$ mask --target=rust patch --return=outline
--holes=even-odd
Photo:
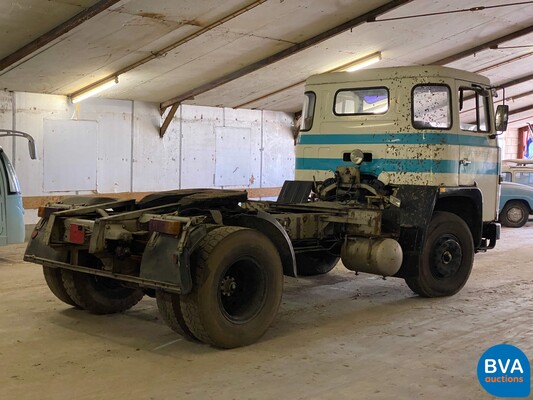
[[[167,19],[167,16],[158,13],[142,12],[143,11],[136,13],[136,15],[145,18],[153,19],[158,21],[169,22],[175,22],[179,24],[181,26],[186,25],[193,26],[202,27],[202,24],[198,21],[193,19],[191,20],[182,20],[174,21]]]
[[[137,15],[144,18],[148,18],[157,20],[164,21],[165,19],[165,15],[160,14],[156,13],[142,12],[138,12]]]
[[[204,26],[199,22],[200,21],[195,20],[184,20],[180,22],[184,25],[188,25],[200,27]]]

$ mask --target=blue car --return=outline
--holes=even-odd
[[[533,187],[528,186],[521,184],[509,182],[501,182],[501,193],[499,206],[500,214],[499,218],[502,225],[504,226],[517,228],[525,225],[529,219],[529,215],[533,213]]]
[[[24,220],[24,212],[19,183],[14,168],[6,154],[0,146],[0,246],[23,242],[25,237]],[[0,129],[0,137],[20,137],[28,139],[30,156],[32,159],[36,159],[36,153],[34,139],[29,135],[23,132],[5,129]]]

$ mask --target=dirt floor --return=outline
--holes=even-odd
[[[401,279],[381,279],[367,274],[356,276],[340,264],[328,275],[317,278],[286,278],[284,297],[278,319],[260,342],[245,348],[223,351],[182,339],[165,325],[159,316],[154,299],[146,298],[130,311],[119,315],[97,316],[71,308],[55,298],[46,286],[39,266],[22,262],[23,245],[0,247],[0,399],[9,399],[336,399],[491,399],[478,383],[476,373],[477,360],[488,347],[504,342],[519,346],[531,359],[533,351],[533,221],[522,229],[502,229],[502,239],[495,250],[477,255],[473,273],[465,288],[454,297],[441,299],[423,299],[413,295]]]

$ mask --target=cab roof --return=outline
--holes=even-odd
[[[449,78],[463,80],[487,86],[491,85],[489,79],[481,75],[470,72],[447,67],[437,66],[409,66],[405,67],[394,67],[370,69],[361,70],[353,72],[333,72],[320,74],[309,77],[306,81],[307,85],[324,84],[367,81],[372,81],[390,79],[415,78],[419,77],[438,78]]]

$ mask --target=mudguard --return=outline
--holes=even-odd
[[[263,211],[258,211],[257,214],[240,214],[224,219],[224,224],[229,225],[240,226],[257,230],[261,232],[271,240],[278,250],[282,263],[284,275],[295,277],[297,276],[296,262],[294,250],[289,236],[277,220],[271,215]]]
[[[190,260],[190,256],[196,249],[201,240],[206,236],[207,230],[205,225],[199,225],[194,227],[188,232],[180,252],[180,237],[158,233],[154,233],[148,243],[143,254],[140,269],[139,277],[142,278],[177,285],[180,287],[179,294],[186,294],[190,292],[193,287]]]

